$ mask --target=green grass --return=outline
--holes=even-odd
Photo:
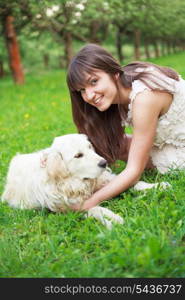
[[[83,214],[71,212],[67,215],[51,213],[46,210],[40,211],[27,211],[15,210],[0,202],[0,277],[135,277],[185,277],[184,253],[185,237],[185,226],[184,222],[185,208],[185,186],[184,182],[185,172],[175,171],[167,175],[161,175],[154,171],[148,171],[143,174],[142,179],[148,182],[163,181],[169,181],[174,188],[165,191],[155,190],[144,192],[138,192],[131,189],[123,193],[110,201],[106,201],[102,205],[111,209],[122,216],[125,221],[124,225],[116,225],[112,231],[108,231],[97,221],[91,218],[84,219]],[[35,151],[49,146],[55,136],[76,132],[72,119],[69,98],[65,82],[65,74],[61,71],[51,71],[53,72],[37,75],[28,75],[25,86],[16,86],[8,79],[1,80],[1,108],[0,127],[1,131],[0,144],[0,192],[2,192],[10,159],[18,152],[23,153]],[[170,65],[178,70],[185,77],[185,53],[161,58],[155,62],[165,65]],[[113,170],[118,173],[123,169],[124,165],[119,160]]]

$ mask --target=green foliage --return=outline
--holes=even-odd
[[[128,43],[133,48],[134,30],[140,30],[142,41],[146,40],[151,44],[156,41],[164,43],[171,43],[183,47],[185,39],[185,5],[184,0],[126,0],[122,1],[118,0],[109,0],[105,1],[97,0],[56,0],[52,1],[46,0],[23,0],[19,1],[7,0],[8,1],[0,0],[0,31],[4,33],[3,22],[5,16],[9,11],[15,18],[15,27],[20,43],[21,52],[26,71],[31,69],[35,62],[41,66],[45,54],[50,56],[49,66],[53,68],[58,68],[59,64],[59,56],[62,57],[62,66],[64,67],[69,58],[68,55],[73,50],[73,46],[79,43],[96,42],[106,44],[110,41],[118,47],[117,42],[118,33],[120,33],[119,37],[122,41],[123,46]],[[7,71],[8,68],[7,57],[3,35],[0,39],[0,58],[3,62]],[[66,34],[70,34],[70,42],[66,40]],[[127,58],[127,53],[123,52],[124,58]]]
[[[185,200],[184,171],[174,171],[167,175],[161,175],[154,171],[148,171],[143,174],[142,179],[148,182],[155,182],[167,181],[171,183],[173,188],[165,191],[157,190],[151,190],[143,192],[138,192],[130,189],[110,201],[106,201],[102,205],[111,209],[122,216],[125,221],[124,225],[116,225],[111,232],[104,228],[102,224],[91,218],[87,219],[80,213],[59,214],[51,213],[46,210],[40,211],[28,211],[15,210],[0,202],[0,277],[110,277],[185,277],[184,252],[185,225],[184,221],[185,209]],[[75,127],[72,121],[70,103],[65,81],[65,72],[53,71],[35,76],[28,75],[26,84],[22,86],[14,86],[9,79],[1,81],[1,110],[0,127],[1,131],[0,144],[1,148],[0,159],[0,192],[2,192],[9,161],[18,152],[23,153],[35,151],[49,146],[55,136],[76,132]],[[160,64],[172,66],[185,76],[184,67],[182,63],[185,59],[185,53],[176,56],[172,55],[160,60]],[[114,167],[114,172],[119,173],[125,166],[119,160]]]

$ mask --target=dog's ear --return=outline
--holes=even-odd
[[[52,152],[48,155],[47,164],[47,171],[50,178],[55,180],[59,180],[59,179],[68,177],[69,173],[64,161],[62,157],[61,153],[57,152]]]
[[[46,165],[47,172],[50,179],[57,180],[68,177],[69,175],[69,173],[65,163],[60,152],[54,151],[49,152],[51,153],[45,154],[47,155],[47,159],[45,155],[45,161],[44,162]]]

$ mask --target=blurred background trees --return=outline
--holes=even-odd
[[[66,68],[72,56],[86,43],[92,42],[100,44],[107,48],[123,64],[133,60],[144,60],[185,50],[185,0],[179,0],[92,0],[5,0],[0,0],[0,78],[11,72],[13,78],[16,83],[20,84],[24,82],[24,75],[28,72],[36,72],[54,68]]]

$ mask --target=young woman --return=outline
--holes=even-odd
[[[83,48],[79,52],[72,60],[68,68],[67,81],[71,97],[73,117],[75,123],[80,133],[85,133],[93,144],[96,151],[111,163],[118,159],[127,161],[126,168],[108,184],[94,194],[84,203],[83,207],[73,207],[74,210],[87,210],[105,200],[112,198],[135,184],[139,179],[145,168],[153,166],[157,168],[162,174],[173,168],[181,168],[185,167],[185,81],[181,78],[177,72],[169,68],[160,66],[145,62],[134,62],[122,67],[119,64],[106,50],[99,46],[94,44],[89,44]],[[124,128],[128,125],[133,127],[133,135],[129,136],[124,133]]]

